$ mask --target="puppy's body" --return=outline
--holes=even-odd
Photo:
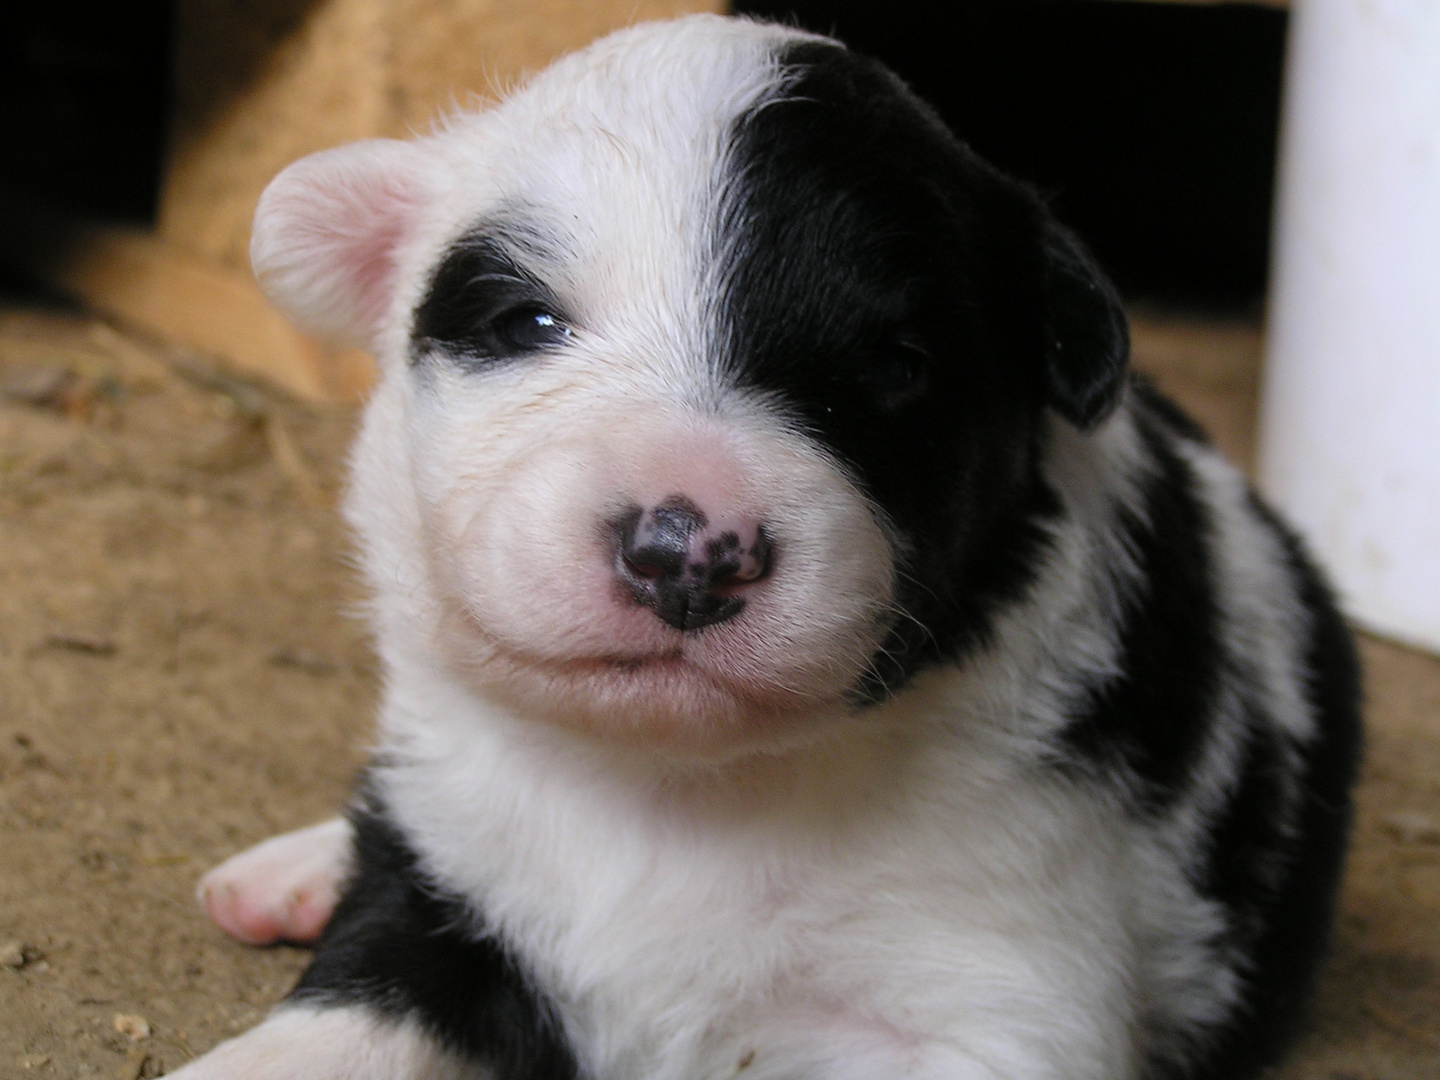
[[[1292,540],[1174,408],[1125,375],[1125,324],[1108,284],[1029,193],[976,160],[886,73],[821,38],[743,22],[702,18],[622,32],[553,67],[504,105],[414,144],[364,144],[302,162],[275,183],[257,218],[256,265],[272,294],[306,324],[362,335],[386,366],[356,450],[350,515],[361,540],[386,678],[380,749],[355,810],[351,880],[300,988],[269,1022],[190,1067],[189,1077],[452,1076],[642,1078],[1233,1078],[1251,1074],[1283,1044],[1322,946],[1343,849],[1357,736],[1353,652],[1328,596]]]

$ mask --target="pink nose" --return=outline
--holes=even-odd
[[[614,572],[637,602],[652,609],[665,623],[685,632],[729,620],[743,610],[746,592],[768,573],[772,561],[771,546],[761,522],[711,519],[689,499],[673,494],[652,508],[633,506],[613,524],[617,541]]]

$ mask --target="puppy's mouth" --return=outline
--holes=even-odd
[[[656,705],[675,694],[677,703],[688,701],[692,693],[708,698],[718,694],[742,710],[756,709],[765,714],[778,709],[785,713],[812,703],[810,696],[777,682],[741,675],[691,655],[683,640],[668,647],[646,651],[549,655],[538,653],[487,631],[474,617],[465,620],[486,644],[482,654],[472,654],[472,668],[498,677],[503,683],[517,677],[538,679],[553,686],[565,684],[584,695],[587,687],[603,699],[617,693],[657,694]]]
[[[633,678],[637,683],[657,679],[669,682],[692,680],[706,683],[713,689],[747,697],[757,696],[753,687],[746,689],[740,680],[734,680],[687,656],[684,640],[678,640],[667,647],[634,652],[588,653],[584,651],[569,655],[550,655],[527,648],[493,631],[471,611],[456,604],[451,609],[452,617],[468,628],[470,640],[484,642],[481,651],[470,655],[466,666],[483,669],[498,664],[501,669],[514,673],[528,670],[543,677],[583,681],[596,678],[611,682]]]
[[[592,663],[621,672],[638,672],[648,668],[670,668],[690,666],[681,649],[677,649],[672,651],[647,655],[599,657]]]
[[[598,677],[609,680],[632,678],[640,683],[658,680],[668,684],[691,680],[704,683],[713,689],[732,694],[741,699],[760,699],[772,697],[775,691],[747,684],[688,657],[682,649],[636,655],[579,656],[568,658],[539,658],[516,653],[510,654],[513,660],[553,674],[579,678]]]

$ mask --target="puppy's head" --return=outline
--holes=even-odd
[[[263,285],[300,324],[369,345],[384,368],[357,455],[351,514],[361,533],[384,624],[444,656],[478,691],[527,713],[613,735],[708,752],[785,744],[900,688],[917,668],[955,656],[982,636],[990,613],[1025,587],[1054,507],[1036,468],[1050,413],[1081,429],[1099,423],[1121,391],[1127,350],[1124,322],[1110,286],[1031,194],[975,158],[886,70],[821,37],[744,21],[699,17],[623,31],[555,64],[504,103],[414,142],[360,143],[303,159],[274,180],[257,213],[253,259]]]

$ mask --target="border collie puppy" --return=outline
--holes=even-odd
[[[272,182],[257,213],[253,259],[267,292],[304,327],[365,342],[384,369],[355,448],[348,514],[359,539],[385,678],[378,751],[347,819],[272,841],[213,872],[203,890],[213,918],[248,940],[320,937],[312,967],[269,1020],[176,1073],[185,1080],[566,1080],[1140,1080],[1249,1078],[1284,1048],[1322,951],[1343,857],[1358,744],[1356,663],[1345,625],[1296,541],[1178,411],[1127,372],[1127,326],[1112,286],[1031,191],[982,162],[888,71],[829,40],[780,26],[703,16],[625,30],[555,64],[500,104],[412,142],[363,141],[301,160]]]

